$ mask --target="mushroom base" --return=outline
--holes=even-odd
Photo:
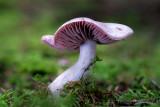
[[[68,69],[61,74],[49,85],[49,89],[50,89],[52,94],[56,96],[58,96],[60,94],[60,90],[64,88],[62,87],[67,83],[73,81],[79,81],[82,77],[82,79],[86,78],[92,69],[94,65],[95,64],[90,65],[94,60],[95,59],[96,51],[96,41],[90,40],[86,40],[85,43],[80,46],[80,53],[78,61]]]

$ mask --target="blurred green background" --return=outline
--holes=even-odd
[[[97,62],[92,72],[93,77],[97,79],[97,81],[104,81],[112,83],[119,82],[127,81],[129,83],[133,82],[135,78],[143,77],[147,80],[149,79],[153,79],[159,83],[160,83],[160,23],[160,0],[0,0],[0,87],[7,89],[35,89],[35,83],[32,78],[37,74],[40,74],[42,77],[42,81],[46,83],[47,85],[58,75],[73,64],[78,58],[78,52],[59,51],[51,48],[41,43],[41,36],[48,34],[54,34],[57,29],[65,22],[73,18],[80,17],[88,17],[94,20],[105,22],[119,23],[124,24],[130,26],[134,31],[134,35],[126,39],[113,44],[107,45],[101,45],[97,46],[97,54],[102,60],[101,62]]]

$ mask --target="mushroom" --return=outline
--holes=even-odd
[[[60,91],[66,83],[73,81],[78,81],[82,78],[83,79],[85,79],[93,68],[94,64],[90,65],[94,61],[96,53],[96,44],[109,44],[123,39],[132,34],[133,34],[133,30],[129,27],[125,25],[113,23],[104,23],[92,20],[93,19],[82,17],[78,18],[76,18],[69,21],[65,23],[56,31],[55,35],[46,35],[42,37],[41,41],[45,44],[49,45],[51,47],[59,50],[63,50],[80,51],[80,53],[78,61],[68,69],[58,76],[49,86],[50,92],[54,95],[59,96],[60,92]]]

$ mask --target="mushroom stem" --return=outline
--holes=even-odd
[[[79,81],[81,78],[82,76],[82,79],[86,78],[92,69],[94,65],[95,64],[90,65],[94,60],[95,59],[96,51],[96,41],[92,40],[86,40],[85,43],[80,46],[80,53],[78,61],[68,69],[61,74],[49,85],[49,89],[50,89],[52,94],[58,96],[60,94],[60,90],[64,88],[62,87],[67,83],[73,81]]]

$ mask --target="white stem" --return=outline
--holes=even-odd
[[[86,78],[92,69],[94,65],[93,63],[91,66],[89,65],[94,61],[96,53],[96,41],[90,40],[86,40],[85,43],[80,46],[80,53],[78,61],[68,69],[65,71],[60,75],[49,85],[49,89],[51,90],[52,94],[58,96],[60,94],[60,90],[64,88],[62,87],[67,83],[71,81],[79,81],[81,78],[83,74],[83,79]],[[88,68],[89,66],[89,69],[86,68]]]

